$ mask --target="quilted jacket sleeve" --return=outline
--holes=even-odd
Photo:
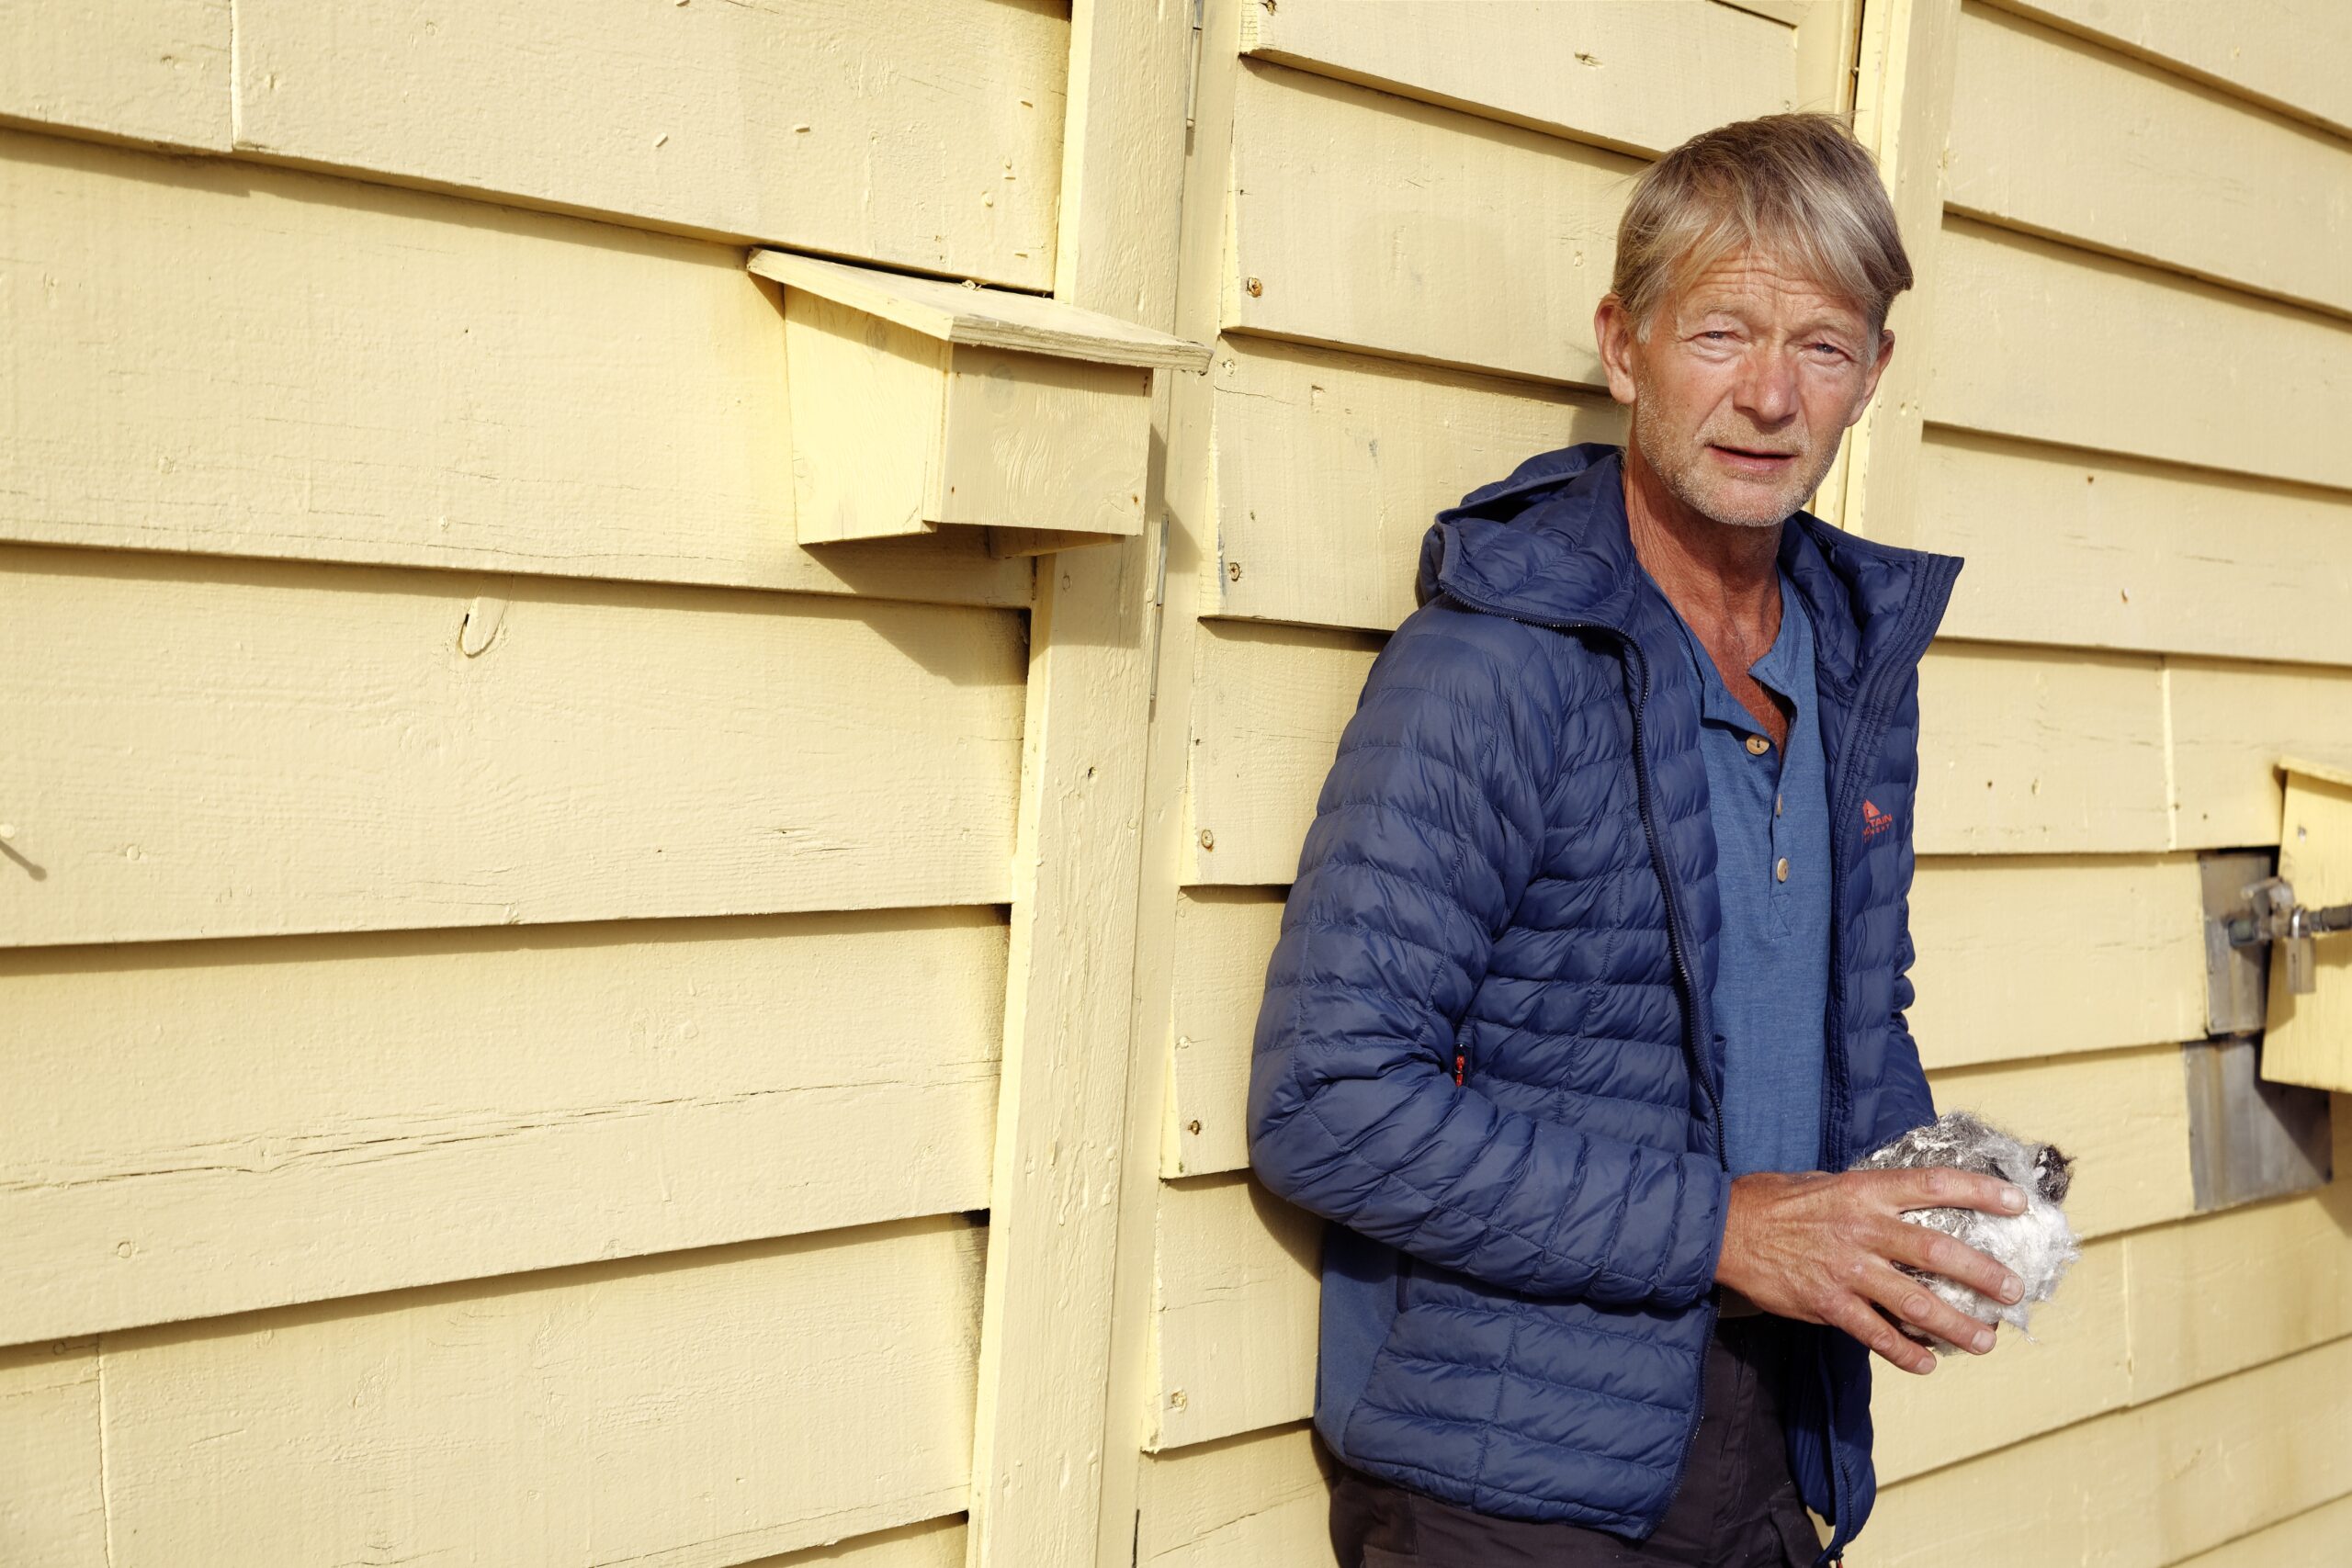
[[[1891,728],[1895,735],[1907,735],[1911,741],[1910,769],[1905,781],[1915,809],[1902,816],[1901,873],[1904,896],[1898,906],[1899,926],[1894,964],[1892,1007],[1885,1036],[1883,1083],[1877,1122],[1856,1154],[1867,1153],[1915,1128],[1935,1122],[1937,1114],[1915,1041],[1907,1026],[1907,1010],[1917,998],[1910,975],[1916,953],[1910,925],[1909,890],[1916,867],[1911,838],[1917,798],[1917,741],[1920,728],[1917,675],[1913,674]]]
[[[1620,1303],[1688,1304],[1710,1290],[1720,1247],[1729,1181],[1711,1156],[1645,1148],[1510,1111],[1452,1077],[1455,1031],[1536,865],[1544,835],[1544,786],[1557,768],[1561,676],[1540,641],[1557,634],[1432,605],[1408,618],[1374,666],[1324,786],[1285,911],[1258,1024],[1249,1106],[1253,1165],[1265,1184],[1286,1199],[1428,1261],[1513,1291]]]

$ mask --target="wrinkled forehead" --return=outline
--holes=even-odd
[[[1660,318],[1678,321],[1721,310],[1747,319],[1763,318],[1787,327],[1836,327],[1857,335],[1875,335],[1883,322],[1817,260],[1792,247],[1735,241],[1696,244],[1671,265],[1668,287],[1656,312]]]

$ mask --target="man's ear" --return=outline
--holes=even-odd
[[[1867,410],[1882,377],[1891,359],[1895,345],[1895,337],[1892,331],[1882,328],[1878,351],[1874,361],[1866,368],[1864,383],[1860,396],[1846,423],[1848,429],[1858,423]]]
[[[1603,297],[1595,309],[1594,330],[1610,394],[1615,401],[1631,407],[1636,402],[1633,359],[1637,335],[1630,311],[1613,292]]]

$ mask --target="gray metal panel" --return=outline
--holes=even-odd
[[[2333,1179],[2330,1097],[2326,1092],[2265,1081],[2258,1073],[2259,1040],[2254,1035],[2236,1035],[2186,1044],[2183,1049],[2188,1090],[2195,1205],[2201,1212],[2323,1187]]]

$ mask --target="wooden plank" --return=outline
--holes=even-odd
[[[1244,1176],[1163,1185],[1159,1216],[1155,1354],[1159,1375],[1148,1448],[1163,1450],[1303,1419],[1313,1414],[1322,1220],[1271,1196]]]
[[[2352,500],[2343,493],[1935,428],[1922,448],[1920,505],[1904,543],[1968,558],[1942,629],[1946,635],[1995,641],[2083,646],[2324,663],[2346,663],[2334,634],[2352,615],[2352,569],[2339,546],[2352,527]]]
[[[1159,1568],[1333,1568],[1329,1533],[1329,1489],[1323,1460],[1303,1425],[1147,1459],[1135,1542],[1136,1563]]]
[[[229,150],[232,107],[230,80],[232,0],[118,0],[98,7],[75,0],[17,0],[0,12],[0,117],[72,131],[215,152]]]
[[[2339,488],[2352,487],[2352,446],[2340,441],[2335,411],[2352,378],[2352,323],[1956,217],[1947,220],[1939,246],[1939,305],[1925,345],[1936,371],[1924,405],[1928,419],[1976,430],[2166,461],[2190,456],[2232,471]]]
[[[2352,1171],[2339,1159],[2335,1182],[2316,1191],[2141,1231],[2122,1238],[2132,1289],[2131,1311],[2134,1401],[2156,1398],[2352,1334]]]
[[[2336,6],[2290,0],[2240,0],[2230,8],[2229,26],[2217,28],[2208,0],[1991,0],[2006,8],[2073,31],[2189,77],[2211,83],[2352,136],[2352,86],[2336,64],[2352,51],[2352,16]]]
[[[1008,613],[806,599],[780,609],[772,597],[637,588],[551,591],[531,581],[251,563],[230,571],[201,558],[8,548],[0,557],[0,703],[16,717],[0,784],[15,828],[0,927],[16,945],[1002,900],[1006,894],[1021,719],[1020,626]]]
[[[1948,1357],[1925,1379],[1884,1370],[1874,1379],[1871,1416],[1875,1429],[1874,1463],[1883,1487],[2126,1405],[2133,1395],[2133,1359],[2127,1330],[2133,1321],[2126,1249],[2132,1238],[2114,1237],[2089,1245],[2052,1301],[2033,1308],[2031,1340],[2004,1326],[1995,1350],[1982,1359]]]
[[[1908,1020],[1927,1066],[1947,1067],[2203,1037],[2205,1031],[2204,950],[2198,866],[2191,856],[2046,857],[1926,859],[1917,867],[1911,899],[1917,996]]]
[[[749,259],[750,270],[792,289],[803,290],[949,344],[1071,358],[1096,364],[1195,369],[1207,367],[1208,347],[1059,300],[1001,290],[982,290],[934,279],[910,276],[773,250],[759,250]]]
[[[1149,1142],[1130,1133],[1131,1073],[1144,806],[1159,589],[1151,553],[1141,536],[1057,554],[1043,564],[1031,632],[1005,1025],[973,1448],[967,1561],[972,1568],[1092,1568],[1133,1549],[1136,1404],[1124,1399],[1119,1280],[1126,1183],[1151,1180]],[[1191,17],[1182,9],[1087,3],[1074,16],[1065,208],[1055,281],[1057,299],[1164,331],[1174,326]],[[1143,516],[1161,517],[1169,503],[1155,465],[1138,496]],[[1166,451],[1168,404],[1155,400],[1149,448]],[[1104,221],[1125,213],[1140,220],[1134,232],[1112,241]]]
[[[559,29],[531,0],[483,0],[447,13],[417,4],[322,8],[301,0],[238,0],[238,147],[260,153],[693,231],[785,244],[1026,288],[1049,287],[1069,33],[1067,8],[1049,0],[933,5],[918,0],[792,0],[787,4],[662,6],[597,0]]]
[[[2352,1540],[2352,1492],[2344,1496],[2183,1562],[2183,1568],[2339,1568],[2346,1541]]]
[[[1295,71],[1244,62],[1236,108],[1232,246],[1226,262],[1225,327],[1588,387],[1603,385],[1589,321],[1609,283],[1617,220],[1639,162],[1626,156]],[[1362,258],[1355,265],[1333,266],[1335,253]]]
[[[39,1108],[0,1151],[0,1226],[12,1237],[11,1288],[0,1301],[0,1344],[553,1266],[985,1207],[1006,947],[999,915],[988,909],[564,927],[526,936],[504,930],[0,953],[12,1026],[0,1062],[0,1101]]]
[[[1863,7],[1857,58],[1853,126],[1858,140],[1872,152],[1886,185],[1915,276],[1914,288],[1895,301],[1888,317],[1898,344],[1864,418],[1849,433],[1838,489],[1840,511],[1826,514],[1855,533],[1899,539],[1919,504],[1922,487],[1917,458],[1925,396],[1936,362],[1931,355],[1941,269],[1937,254],[1943,210],[1942,180],[1953,89],[1953,42],[1961,0],[1879,0]]]
[[[741,1568],[961,1568],[967,1551],[967,1528],[960,1514],[856,1538],[831,1545],[760,1559]]]
[[[1701,0],[1507,3],[1503,0],[1424,0],[1385,6],[1378,27],[1365,27],[1360,9],[1344,0],[1287,0],[1279,7],[1243,6],[1241,49],[1251,57],[1552,134],[1655,156],[1718,124],[1794,109],[1799,96],[1792,26]]]
[[[1185,882],[1235,885],[1287,883],[1292,879],[1317,796],[1377,649],[1373,638],[1269,626],[1228,626],[1204,622],[1201,628],[1189,786]]]
[[[37,542],[675,581],[1015,604],[1030,597],[1029,564],[991,560],[976,537],[806,551],[796,546],[783,325],[774,290],[743,276],[734,249],[249,165],[176,160],[0,133],[0,203],[12,216],[6,275],[41,279],[42,310],[18,312],[0,346],[0,378],[44,390],[14,405],[0,453],[0,537]]]
[[[1896,1568],[1927,1568],[1959,1562],[1996,1562],[2022,1568],[2097,1562],[2120,1568],[2159,1568],[2352,1492],[2352,1450],[2336,1438],[2352,1418],[2352,1338],[2341,1340],[2146,1405],[2105,1416],[1898,1484],[1883,1492],[1866,1536],[1872,1562]]]
[[[1973,5],[1965,8],[1959,36],[1946,201],[1973,214],[2338,312],[2352,310],[2352,272],[2343,258],[2352,241],[2352,204],[2323,195],[2352,186],[2352,146],[2337,137],[2030,21]]]
[[[2183,1218],[2193,1213],[2186,1082],[2177,1043],[1929,1073],[1938,1110],[1968,1109],[2025,1138],[2050,1142],[2078,1161],[2066,1208],[2076,1235],[2091,1238]]]
[[[102,1343],[114,1568],[232,1561],[261,1567],[431,1555],[526,1565],[616,1562],[711,1568],[953,1511],[967,1485],[982,1232],[954,1218],[457,1287],[436,1287],[350,1305],[303,1306],[178,1329],[133,1330]]]
[[[2352,673],[2296,667],[2179,659],[2167,660],[2166,681],[2171,728],[2175,846],[2183,849],[2258,846],[2278,842],[2284,796],[2277,762],[2290,754],[2320,764],[2352,765]]]
[[[1464,375],[1263,339],[1223,339],[1211,371],[1216,548],[1202,557],[1199,601],[1204,614],[1388,631],[1411,611],[1421,540],[1436,512],[1479,486],[1502,478],[1528,456],[1582,440],[1623,442],[1624,412],[1603,396],[1567,393],[1542,384]]]
[[[2352,1094],[2352,971],[2334,943],[2317,943],[2313,952],[2314,990],[2301,996],[2289,989],[2289,966],[2273,949],[2259,1075],[2267,1080]],[[2315,908],[2352,901],[2352,781],[2318,776],[2290,765],[2283,769],[2285,792],[2277,874],[2293,885],[2299,902]]]
[[[1240,1169],[1249,1164],[1245,1105],[1253,1037],[1268,963],[1279,934],[1283,898],[1279,889],[1196,889],[1179,895],[1176,901],[1172,1032],[1160,1172],[1166,1178]]]
[[[60,1568],[111,1568],[107,1529],[102,1409],[96,1341],[79,1339],[0,1350],[0,1556],[12,1562]]]
[[[2056,853],[2148,852],[2166,847],[2165,742],[2161,671],[2156,660],[2086,652],[2054,658],[2046,651],[1939,642],[1922,664],[1919,680],[1923,722],[1916,847],[1924,853]]]

